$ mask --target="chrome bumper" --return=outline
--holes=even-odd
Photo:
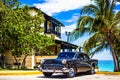
[[[45,72],[58,73],[65,73],[69,72],[69,69],[67,68],[63,68],[60,70],[59,70],[51,69],[53,70],[39,68],[40,71]]]

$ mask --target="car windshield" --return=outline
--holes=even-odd
[[[75,53],[76,52],[63,52],[58,55],[58,59],[70,59],[74,57]]]

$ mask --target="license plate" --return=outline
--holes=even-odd
[[[45,70],[48,72],[54,72],[56,70]]]

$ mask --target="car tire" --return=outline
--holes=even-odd
[[[96,67],[92,66],[90,71],[88,72],[91,74],[95,74],[95,68]]]
[[[76,73],[76,69],[73,65],[70,69],[69,67],[69,72],[66,74],[68,78],[70,78],[75,77]]]
[[[46,77],[51,77],[53,73],[42,72],[44,73],[42,74]]]

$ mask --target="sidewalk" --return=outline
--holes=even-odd
[[[9,71],[0,71],[0,76],[5,75],[41,75],[43,73],[39,71],[21,71],[11,70]],[[120,72],[96,72],[96,74],[100,74],[113,75],[120,75]]]

